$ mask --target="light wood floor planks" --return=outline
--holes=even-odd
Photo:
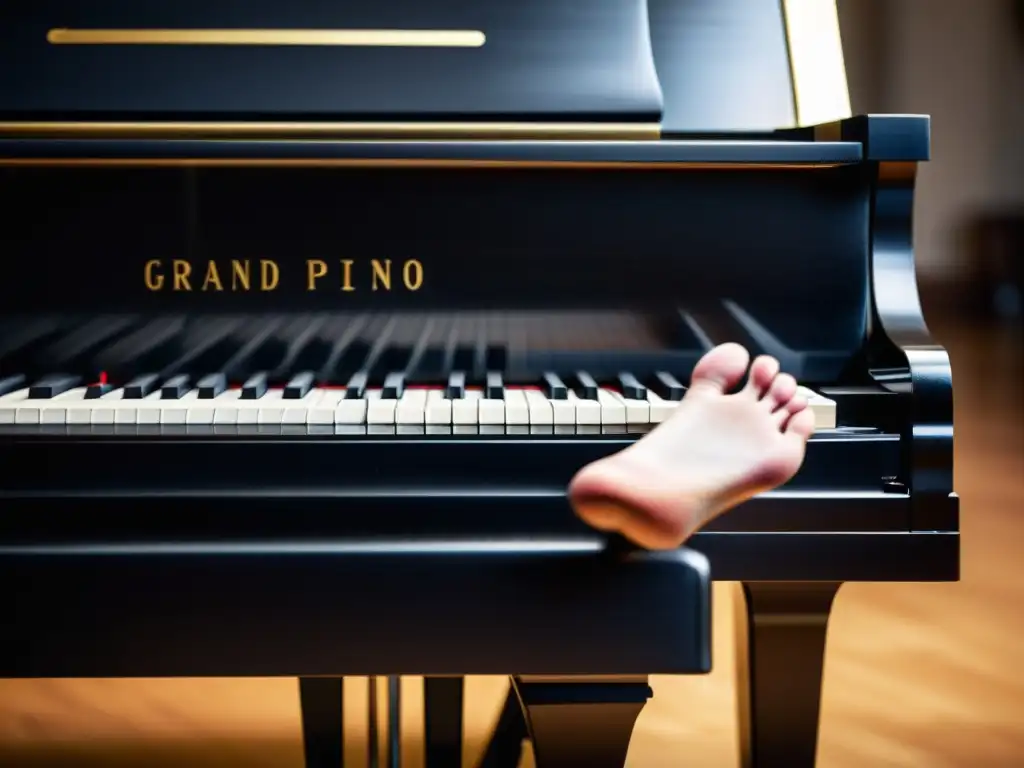
[[[957,419],[957,489],[962,497],[963,581],[956,584],[863,584],[844,587],[837,600],[829,639],[819,765],[833,767],[1009,768],[1024,765],[1024,398],[1022,339],[956,329],[938,333],[953,358]],[[185,680],[159,681],[0,681],[0,765],[21,768],[44,766],[100,766],[297,768],[301,765],[297,689],[293,680]],[[658,768],[682,765],[705,768],[736,765],[730,585],[720,585],[715,597],[716,669],[707,678],[655,678],[655,698],[640,717],[628,764],[633,768]],[[469,758],[476,755],[501,702],[505,686],[501,679],[471,679],[468,700]],[[417,743],[422,721],[418,680],[406,685],[405,720],[409,727],[404,766],[412,768],[422,765]],[[349,721],[353,738],[365,733],[365,717]],[[348,693],[365,694],[365,681],[351,681]],[[364,745],[355,743],[350,756],[364,755]]]

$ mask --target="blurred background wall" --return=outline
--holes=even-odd
[[[943,301],[958,300],[964,308],[1020,316],[1020,275],[1024,258],[1024,40],[1024,3],[1019,0],[838,0],[853,112],[925,113],[932,116],[932,161],[921,166],[916,197],[915,239],[918,270],[927,307],[931,294],[941,291]]]

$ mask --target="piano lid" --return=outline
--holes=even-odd
[[[647,0],[652,46],[663,97],[662,134],[713,132],[769,132],[777,129],[828,123],[851,117],[850,103],[835,0]]]
[[[90,0],[40,0],[22,4],[0,24],[0,93],[0,121],[8,123],[144,122],[319,123],[492,123],[592,123],[591,133],[625,136],[656,138],[662,103],[650,42],[646,0],[221,0]]]

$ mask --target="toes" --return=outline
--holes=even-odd
[[[780,365],[776,358],[766,355],[761,355],[755,359],[750,368],[746,391],[756,399],[762,398],[769,389],[779,373]]]
[[[694,369],[691,379],[690,389],[713,391],[721,393],[736,387],[742,379],[749,363],[749,353],[740,344],[728,343],[716,347],[705,354],[698,362]]]
[[[815,423],[814,412],[806,408],[792,415],[786,425],[784,430],[786,435],[791,435],[806,441],[814,431]]]
[[[787,406],[797,393],[797,382],[792,375],[785,373],[780,373],[772,381],[762,400],[770,412],[774,412]]]
[[[794,394],[783,406],[774,411],[774,417],[776,422],[780,428],[784,429],[787,423],[794,415],[803,411],[807,406],[807,399],[802,395],[798,394]]]

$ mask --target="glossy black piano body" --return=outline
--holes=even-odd
[[[619,709],[625,744],[650,674],[706,671],[708,612],[703,556],[716,580],[742,582],[750,618],[743,710],[745,758],[759,765],[813,763],[826,619],[843,581],[926,581],[958,578],[958,501],[952,490],[952,395],[948,358],[930,339],[917,300],[911,239],[915,168],[929,156],[927,117],[865,116],[802,128],[786,50],[796,46],[777,4],[618,2],[484,5],[437,4],[443,19],[401,3],[403,16],[361,5],[343,22],[321,3],[195,6],[155,12],[44,2],[20,17],[0,55],[29,68],[24,89],[0,84],[0,179],[9,200],[0,217],[5,272],[0,285],[0,376],[71,373],[87,385],[104,374],[116,388],[141,372],[162,370],[202,377],[230,358],[234,384],[275,360],[279,387],[298,369],[315,369],[321,386],[341,386],[363,368],[374,384],[406,365],[410,384],[441,386],[458,356],[472,383],[497,370],[510,385],[536,385],[546,372],[587,371],[602,382],[626,370],[643,380],[668,370],[683,381],[708,345],[730,340],[779,357],[784,369],[837,403],[837,428],[816,432],[797,477],[716,520],[677,555],[616,554],[574,518],[564,486],[578,468],[637,439],[645,429],[441,431],[284,426],[0,424],[0,572],[14,616],[0,655],[0,675],[302,675],[307,730],[341,706],[340,684],[313,676],[424,674],[429,698],[462,702],[443,675],[512,672],[535,739],[555,726],[577,741],[586,719],[546,720],[543,696],[565,696],[550,676],[597,675],[587,695]],[[74,28],[400,28],[486,29],[486,45],[445,48],[302,43],[197,44],[74,42]],[[348,77],[335,91],[320,72],[357,65],[374,71],[376,88]],[[740,110],[735,97],[757,82],[762,103]],[[354,322],[367,323],[350,348],[331,355]],[[694,608],[670,620],[655,606],[682,600]],[[258,336],[260,361],[234,358]],[[181,79],[182,66],[206,74],[200,83]],[[167,333],[147,347],[147,328]],[[436,719],[427,739],[445,739]],[[267,92],[240,87],[257,77]],[[533,327],[527,341],[508,329]]]

